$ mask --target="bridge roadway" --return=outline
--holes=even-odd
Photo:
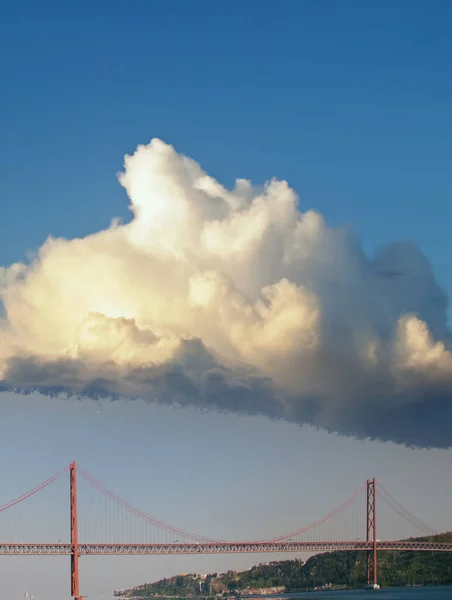
[[[282,542],[226,542],[204,543],[148,544],[100,544],[78,543],[79,556],[108,555],[143,555],[198,554],[250,553],[307,552],[320,552],[340,550],[344,551],[363,550],[373,550],[373,541],[349,541],[299,542],[294,541]],[[73,555],[73,545],[65,543],[0,543],[0,555]],[[452,552],[452,543],[410,541],[410,540],[377,541],[377,550],[401,550],[447,552]]]

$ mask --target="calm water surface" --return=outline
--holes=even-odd
[[[393,588],[384,588],[378,591],[364,590],[325,592],[311,592],[295,594],[290,595],[290,597],[306,600],[310,599],[315,600],[431,600],[452,600],[452,586],[439,587],[433,586],[431,587]]]
[[[312,592],[285,594],[274,596],[250,596],[248,600],[275,600],[280,597],[286,600],[294,599],[307,600],[431,600],[452,600],[452,586],[431,586],[433,587],[393,588],[384,588],[378,591],[366,590]],[[113,600],[119,600],[118,598]]]

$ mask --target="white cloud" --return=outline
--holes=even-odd
[[[156,139],[125,158],[125,168],[119,179],[129,196],[134,217],[126,226],[114,221],[109,229],[79,240],[48,239],[30,264],[0,268],[0,292],[6,315],[0,323],[0,373],[5,387],[132,396],[265,414],[318,425],[353,435],[369,435],[409,443],[450,445],[452,434],[440,430],[451,416],[452,358],[446,322],[446,298],[435,281],[428,262],[412,243],[398,243],[385,248],[374,260],[365,256],[354,233],[346,229],[330,229],[316,211],[299,212],[297,194],[284,182],[273,180],[259,187],[240,179],[230,191],[205,173],[196,162],[178,154],[172,147]],[[404,424],[388,424],[388,419],[400,419],[400,406],[411,408],[409,432]],[[425,433],[425,415],[431,414],[435,431]],[[420,410],[423,423],[415,421]]]

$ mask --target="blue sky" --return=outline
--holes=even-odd
[[[391,240],[413,239],[428,257],[443,288],[451,295],[451,207],[452,89],[451,4],[446,1],[287,1],[207,2],[190,2],[79,3],[69,8],[53,2],[25,3],[4,8],[0,28],[0,69],[2,76],[0,111],[0,266],[23,260],[50,236],[73,238],[106,228],[113,217],[129,218],[127,197],[115,178],[125,155],[157,135],[198,161],[211,174],[229,186],[239,176],[261,183],[274,176],[286,179],[299,192],[301,209],[317,208],[332,225],[350,224],[357,230],[368,253]],[[266,535],[261,526],[270,517],[274,531],[313,520],[343,499],[368,476],[377,475],[427,521],[446,522],[444,497],[452,492],[450,468],[451,451],[413,451],[389,444],[363,443],[261,419],[206,415],[138,404],[105,405],[99,413],[93,403],[66,404],[36,396],[27,398],[0,395],[0,432],[2,485],[1,502],[35,484],[75,458],[112,488],[162,519],[215,537],[215,527],[234,519],[234,537],[247,528],[249,535]],[[121,559],[99,562],[84,571],[83,591],[91,595],[192,568],[201,571],[253,564],[265,557],[212,558],[205,564],[189,559]],[[35,596],[67,593],[66,562],[55,575],[57,561],[1,559],[0,574],[10,594],[23,594],[22,580]],[[163,485],[169,497],[153,491]]]

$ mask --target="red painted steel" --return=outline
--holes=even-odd
[[[373,515],[374,519],[373,526],[373,576],[374,582],[373,580],[374,585],[377,585],[377,522],[376,501],[377,495],[376,480],[377,479],[373,478]]]
[[[80,596],[79,587],[79,557],[92,555],[141,555],[255,553],[310,552],[353,551],[363,551],[367,553],[367,584],[377,584],[377,550],[406,551],[452,552],[452,542],[444,542],[411,540],[377,541],[376,522],[376,499],[377,493],[403,517],[424,530],[425,535],[439,534],[408,511],[381,486],[377,489],[376,479],[370,479],[353,494],[346,502],[323,518],[311,525],[295,532],[267,540],[237,542],[213,540],[194,534],[189,534],[159,521],[137,509],[109,490],[73,462],[67,467],[40,485],[0,508],[0,513],[30,497],[54,481],[69,469],[70,480],[70,543],[0,543],[0,555],[69,555],[71,560],[71,594],[74,600],[83,600],[84,596]],[[106,544],[79,543],[78,535],[77,488],[77,477],[78,473],[100,492],[136,516],[173,533],[181,533],[191,541],[183,543],[143,544],[128,544],[124,543]],[[292,541],[292,535],[304,533],[321,524],[350,504],[353,500],[367,489],[366,518],[366,541]]]
[[[373,584],[377,586],[377,547],[376,524],[376,479],[367,480],[367,496],[366,519],[367,523],[366,532],[366,540],[368,544],[372,541],[372,546],[367,552],[367,563],[366,567],[367,575],[367,585]],[[373,570],[373,581],[371,581],[371,576]]]
[[[79,595],[79,560],[78,527],[77,496],[77,466],[75,461],[70,466],[70,517],[71,529],[70,533],[71,537],[71,543],[70,547],[71,555],[71,595],[76,600],[81,600],[85,597]]]
[[[108,544],[96,543],[98,544],[78,543],[79,556],[106,555],[169,555],[242,553],[327,552],[338,550],[345,551],[373,551],[374,545],[372,539],[369,543],[365,541],[322,541],[300,542],[234,542],[200,543],[148,544],[130,544],[124,543]],[[72,544],[62,543],[0,543],[0,555],[39,555],[46,556],[67,555],[71,556],[73,552]],[[398,551],[452,552],[452,543],[442,542],[423,542],[407,540],[383,541],[377,540],[376,545],[377,550]]]

